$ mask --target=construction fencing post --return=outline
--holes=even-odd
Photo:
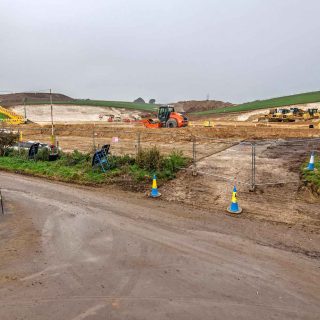
[[[93,149],[95,153],[96,150],[95,135],[96,134],[95,131],[95,123],[93,126],[92,134],[93,144]]]
[[[255,191],[256,185],[255,176],[256,178],[256,147],[255,143],[251,143],[252,149],[252,155],[251,172],[251,186],[250,191]]]
[[[141,132],[138,132],[137,134],[136,149],[136,155],[138,155],[141,149]]]
[[[196,160],[197,162],[196,157],[196,137],[193,137],[192,145],[193,157],[193,166],[192,175],[195,176],[197,175]]]
[[[20,156],[20,148],[21,150],[20,146],[21,138],[21,133],[19,128],[18,131],[18,152]]]
[[[1,188],[0,189],[0,203],[2,215],[4,215],[4,211],[3,202]]]

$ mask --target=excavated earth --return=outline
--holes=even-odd
[[[284,223],[294,227],[311,230],[316,233],[320,233],[320,200],[319,195],[313,193],[300,178],[300,168],[306,159],[311,150],[316,150],[320,151],[319,142],[315,143],[307,140],[268,140],[256,142],[256,170],[255,179],[256,189],[252,192],[252,147],[248,144],[237,144],[220,152],[204,158],[197,163],[197,175],[193,176],[188,171],[180,174],[178,178],[168,183],[162,190],[164,197],[169,201],[178,201],[209,210],[218,208],[225,210],[231,199],[233,184],[236,183],[238,190],[238,199],[243,210],[241,218],[257,219],[274,223]]]
[[[308,158],[311,150],[319,150],[319,140],[310,140],[320,136],[320,129],[310,129],[306,126],[291,126],[287,124],[268,126],[245,125],[233,122],[228,122],[212,128],[206,128],[197,126],[174,130],[168,129],[145,129],[141,125],[122,127],[111,125],[92,125],[87,124],[69,125],[55,125],[55,131],[61,148],[67,152],[76,149],[87,152],[106,143],[111,143],[111,153],[116,154],[135,154],[139,148],[156,146],[165,154],[175,150],[181,150],[185,156],[192,158],[195,152],[198,175],[192,176],[192,167],[183,172],[179,173],[178,178],[165,185],[162,191],[164,199],[208,209],[217,207],[224,210],[229,203],[233,184],[236,178],[239,191],[239,200],[244,209],[243,217],[297,225],[302,228],[311,228],[317,231],[320,226],[319,221],[320,210],[318,196],[310,191],[300,179],[300,167]],[[26,125],[20,128],[25,140],[39,140],[45,142],[50,142],[51,126]],[[249,191],[252,178],[251,169],[251,146],[243,142],[253,141],[257,142],[256,153],[256,181],[257,187],[255,192]],[[119,142],[113,142],[111,137],[119,137]]]
[[[196,165],[179,172],[177,178],[159,187],[162,197],[156,200],[147,198],[146,194],[125,192],[116,186],[97,188],[79,187],[1,172],[0,184],[5,200],[5,215],[0,217],[0,319],[73,319],[151,319],[186,319],[317,319],[320,312],[319,268],[320,250],[320,199],[300,178],[300,168],[313,150],[320,152],[319,144],[320,130],[301,126],[278,125],[264,126],[226,121],[213,128],[197,126],[174,130],[167,129],[149,130],[137,125],[56,125],[55,130],[60,146],[66,151],[74,150],[89,151],[96,146],[111,142],[111,152],[117,154],[136,153],[139,147],[157,145],[164,154],[178,149],[191,158],[195,155]],[[51,127],[30,124],[19,127],[24,140],[50,141]],[[238,189],[238,201],[243,210],[242,215],[231,215],[226,212],[235,181]],[[256,142],[256,189],[251,192],[252,174],[252,142]],[[112,142],[112,137],[119,137],[119,142]]]

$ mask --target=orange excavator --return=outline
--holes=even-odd
[[[142,123],[148,128],[159,128],[163,127],[170,128],[179,128],[188,126],[188,118],[184,115],[175,111],[173,106],[164,105],[159,107],[158,114],[158,119],[154,120],[152,119],[148,119],[142,120]]]

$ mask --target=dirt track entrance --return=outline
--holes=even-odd
[[[300,167],[307,158],[311,150],[315,150],[319,142],[314,143],[311,139],[298,141],[294,140],[271,140],[257,143],[256,148],[256,172],[255,176],[256,190],[251,193],[252,171],[252,147],[247,144],[237,144],[225,150],[207,157],[197,162],[197,176],[193,176],[187,171],[163,188],[162,193],[167,200],[184,202],[195,206],[208,209],[217,208],[225,210],[231,199],[233,185],[236,183],[238,188],[238,199],[245,212],[241,215],[250,218],[273,221],[277,223],[285,223],[297,225],[303,228],[311,228],[320,233],[320,199],[305,188],[300,180]]]

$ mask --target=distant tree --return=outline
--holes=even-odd
[[[134,99],[134,103],[145,103],[144,99],[143,99],[140,97],[138,98],[135,100]]]
[[[149,102],[149,104],[155,104],[156,100],[154,99],[150,99]]]

